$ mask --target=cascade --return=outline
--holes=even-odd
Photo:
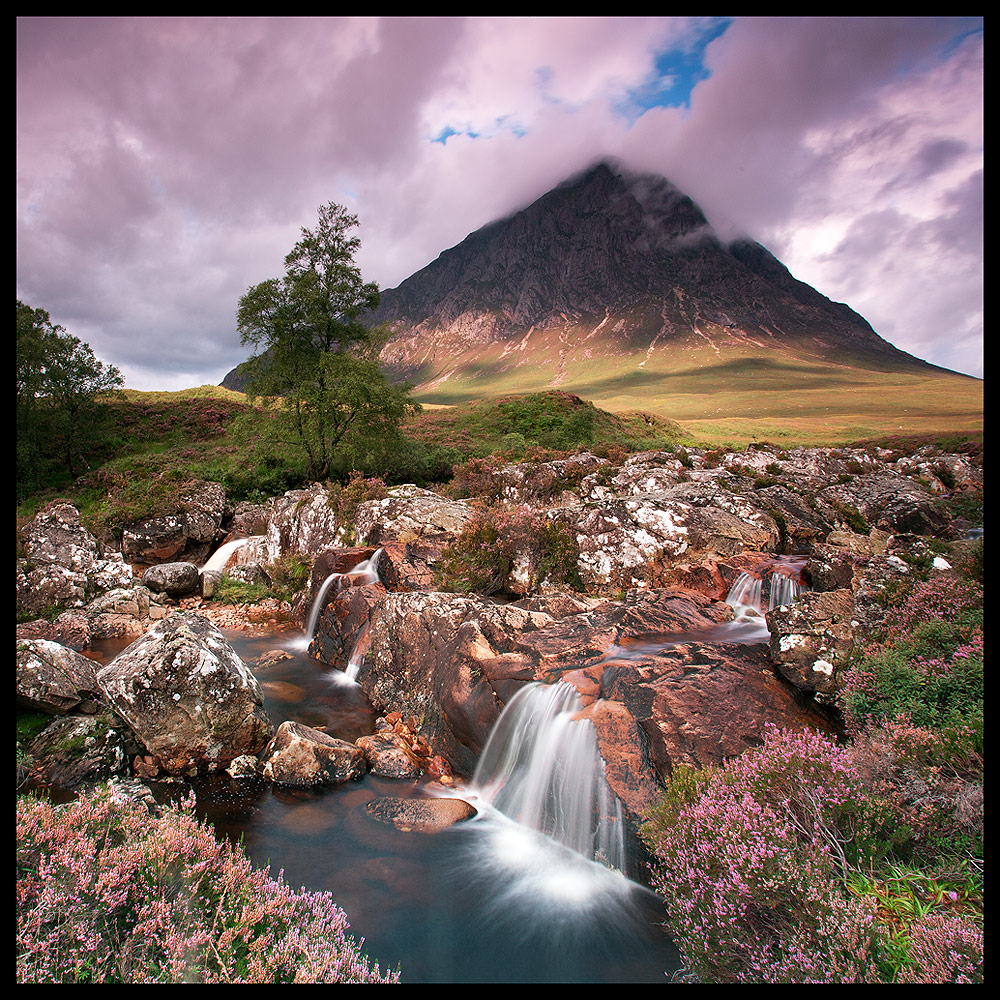
[[[346,573],[332,573],[324,581],[311,607],[306,630],[306,642],[310,641],[314,635],[318,619],[326,603],[326,596],[331,587],[335,586],[339,589],[344,583],[345,577],[355,581],[360,585],[365,585],[380,582],[377,570],[378,562],[383,550],[379,547],[369,559],[361,561]]]
[[[369,643],[369,626],[367,623],[362,629],[356,642],[344,672],[349,679],[357,681],[361,664],[368,649]]]
[[[534,828],[583,856],[624,872],[625,863],[624,838],[621,804],[607,784],[592,722],[575,718],[583,707],[575,687],[561,680],[553,685],[534,683],[525,685],[506,706],[491,733],[472,779],[481,797],[503,814],[525,826]]]
[[[785,557],[760,564],[754,571],[742,572],[735,581],[726,600],[736,611],[738,617],[762,616],[765,612],[792,603],[806,588],[800,577],[801,569],[805,562],[805,558]]]
[[[222,572],[233,552],[263,536],[253,536],[245,538],[236,539],[221,545],[200,568],[199,573],[212,572]]]

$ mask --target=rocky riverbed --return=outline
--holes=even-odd
[[[495,465],[483,476],[479,501],[403,485],[360,504],[347,520],[319,483],[254,506],[230,507],[218,483],[193,491],[177,509],[128,527],[119,550],[98,544],[69,504],[51,504],[22,529],[17,576],[19,705],[53,716],[53,726],[26,748],[34,780],[81,786],[90,781],[188,779],[211,773],[252,774],[285,787],[315,787],[354,778],[364,770],[384,775],[417,774],[446,785],[470,776],[505,706],[526,684],[566,682],[580,694],[580,717],[592,722],[607,778],[632,832],[674,766],[715,764],[760,742],[765,725],[836,730],[840,683],[851,652],[877,622],[881,591],[917,574],[953,573],[977,524],[956,514],[955,499],[982,494],[982,464],[967,455],[926,451],[908,455],[875,449],[783,449],[757,445],[744,452],[645,453],[616,464],[586,453],[559,462]],[[377,719],[366,743],[333,739],[317,728],[267,714],[261,687],[265,664],[244,664],[219,630],[278,637],[302,630],[312,611],[317,624],[308,648],[320,671],[352,669]],[[444,592],[440,582],[453,546],[484,511],[501,511],[515,539],[503,578],[491,596]],[[239,608],[211,602],[216,572],[246,581],[267,581],[270,567],[291,555],[312,563],[310,586],[292,605],[272,599]],[[776,594],[792,559],[803,594],[795,601],[759,609],[765,627],[752,643],[732,631],[738,613],[726,598],[743,575]],[[539,539],[549,525],[572,545],[573,573],[559,578]],[[90,741],[98,747],[86,764],[53,763],[59,753]],[[197,572],[219,545],[243,539],[218,571]],[[128,647],[108,664],[82,654],[109,640]],[[377,554],[377,582],[350,576],[350,569]],[[54,605],[63,610],[52,620],[31,615]]]

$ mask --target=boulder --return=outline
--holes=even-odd
[[[849,589],[804,593],[793,603],[768,612],[766,618],[770,634],[770,657],[783,676],[799,690],[816,694],[821,701],[834,701],[841,686],[843,671],[854,645],[852,622],[855,614],[854,599]]]
[[[20,539],[23,558],[17,560],[16,596],[17,612],[19,617],[57,606],[80,607],[101,591],[130,584],[133,573],[118,552],[103,553],[95,538],[81,523],[78,510],[66,502],[55,502],[45,508],[21,530]]]
[[[22,707],[50,714],[64,714],[76,711],[96,712],[101,696],[95,662],[67,647],[45,639],[17,640],[17,701]]]
[[[261,754],[257,772],[268,780],[280,784],[298,787],[312,787],[326,784],[339,783],[360,777],[365,773],[366,765],[363,750],[345,741],[333,738],[320,731],[296,722],[286,721],[281,724],[273,738]]]
[[[320,484],[313,484],[306,489],[289,491],[274,500],[265,535],[266,562],[273,562],[281,557],[293,554],[311,556],[331,547],[344,544],[345,528],[331,504],[329,491]]]
[[[201,482],[190,488],[178,502],[174,510],[136,521],[123,529],[122,551],[126,559],[136,564],[149,565],[174,561],[188,561],[200,565],[224,535],[222,524],[225,513],[225,490],[219,483]]]
[[[158,623],[97,672],[97,680],[107,702],[130,726],[159,768],[170,774],[191,775],[224,769],[232,759],[243,754],[259,752],[273,735],[273,727],[263,709],[262,693],[258,682],[216,627],[201,615],[180,612]]]
[[[80,611],[67,611],[60,614],[52,621],[41,619],[18,624],[16,628],[17,639],[46,639],[76,651],[81,651],[90,645],[92,638],[90,624],[86,615]]]
[[[428,534],[459,533],[473,512],[466,502],[444,497],[431,491],[408,484],[390,488],[384,498],[362,502],[358,507],[353,526],[356,538],[365,545],[381,545],[390,540],[406,541]]]
[[[198,566],[190,562],[167,562],[150,567],[143,573],[142,582],[149,590],[159,593],[163,593],[170,597],[180,597],[195,593],[200,586]]]
[[[26,752],[30,761],[29,779],[36,784],[74,790],[82,785],[106,781],[116,776],[127,774],[133,737],[126,726],[108,711],[97,715],[77,715],[57,719],[33,739]]]

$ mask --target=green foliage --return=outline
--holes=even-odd
[[[643,822],[640,827],[640,836],[652,851],[665,832],[676,824],[679,816],[684,809],[696,803],[712,778],[714,771],[713,767],[699,768],[683,765],[675,765],[672,770],[661,796],[647,809]]]
[[[439,569],[443,589],[464,593],[492,594],[506,589],[513,571],[518,567],[519,589],[530,594],[543,585],[582,589],[577,567],[579,550],[575,537],[564,523],[545,517],[545,513],[526,506],[511,507],[482,507],[469,520],[454,543],[444,552]]]
[[[99,361],[89,346],[51,322],[49,315],[44,309],[34,309],[17,299],[16,396],[17,445],[17,489],[19,498],[25,497],[42,486],[70,480],[87,468],[100,439],[106,414],[97,404],[98,399],[119,389],[123,383],[119,370]]]
[[[271,582],[271,592],[282,600],[290,601],[303,592],[308,586],[311,569],[311,559],[293,552],[280,557],[266,567],[266,572]]]
[[[217,603],[237,605],[242,604],[255,604],[273,595],[271,588],[261,584],[239,581],[224,575],[217,582],[215,590],[212,595],[212,600]]]
[[[244,432],[286,459],[304,461],[308,478],[324,479],[334,471],[340,445],[350,431],[355,447],[395,433],[405,415],[416,407],[405,390],[390,384],[376,359],[384,331],[368,328],[360,319],[378,305],[379,293],[375,283],[364,283],[354,258],[361,241],[349,234],[359,221],[338,204],[322,205],[315,230],[302,229],[302,237],[285,258],[285,276],[255,285],[240,299],[237,316],[242,343],[260,351],[244,365],[248,396],[276,401],[265,411],[247,411]]]

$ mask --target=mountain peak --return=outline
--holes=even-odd
[[[563,387],[592,397],[603,387],[653,384],[667,374],[743,363],[747,357],[763,357],[785,369],[791,359],[854,364],[895,371],[932,368],[883,341],[860,315],[795,279],[771,253],[750,239],[722,242],[696,204],[665,177],[633,170],[614,159],[602,159],[565,180],[518,212],[480,228],[393,289],[385,291],[371,323],[387,323],[394,333],[381,354],[384,363],[424,391],[442,384],[473,397],[500,386],[502,391]]]

